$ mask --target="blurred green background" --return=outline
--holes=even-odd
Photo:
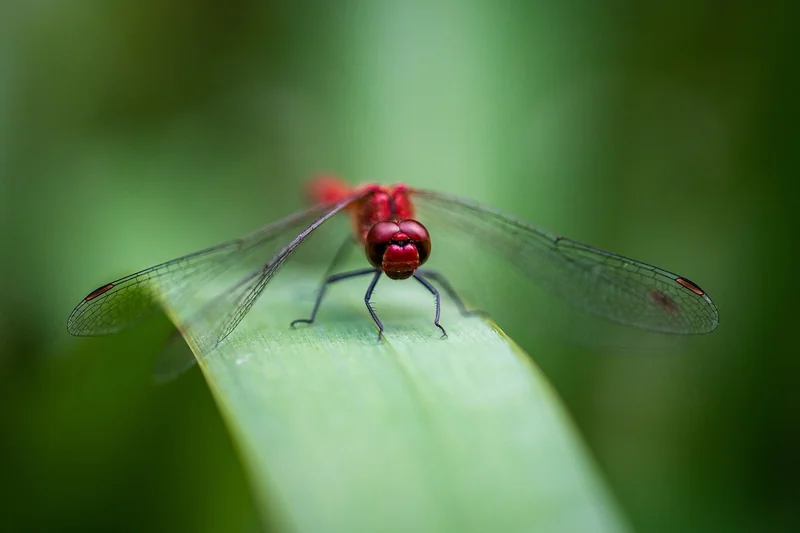
[[[798,522],[798,360],[792,250],[797,200],[796,120],[790,118],[798,90],[790,5],[706,2],[441,2],[359,2],[286,4],[263,1],[79,0],[4,3],[0,8],[0,211],[2,253],[0,291],[0,498],[4,531],[256,531],[257,520],[240,461],[198,371],[166,387],[153,387],[148,376],[169,325],[164,320],[115,337],[85,340],[68,337],[64,320],[81,296],[104,281],[241,234],[301,207],[300,183],[318,171],[333,171],[353,181],[404,181],[469,196],[575,238],[687,274],[708,290],[721,310],[718,332],[683,344],[678,353],[648,357],[601,355],[574,347],[545,351],[525,326],[525,301],[506,301],[510,321],[500,324],[535,358],[562,397],[632,524],[640,531],[795,531]]]

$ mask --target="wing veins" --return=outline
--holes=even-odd
[[[503,254],[512,254],[510,263],[527,278],[556,296],[586,312],[636,327],[670,333],[694,333],[711,331],[717,326],[716,308],[707,296],[697,294],[674,282],[679,276],[644,262],[622,256],[548,232],[493,208],[462,198],[430,191],[413,189],[419,205],[428,204],[448,214],[444,219],[455,230],[482,237],[478,240]],[[681,312],[670,315],[667,309],[654,304],[650,296],[654,289],[689,306],[682,307]],[[571,279],[553,272],[563,266],[577,272]],[[545,272],[529,272],[523,267],[537,263]],[[519,254],[524,254],[531,258],[528,262],[519,260]],[[618,307],[609,306],[609,302],[618,302]],[[489,219],[489,224],[475,223]],[[505,250],[504,243],[512,248]]]
[[[256,230],[245,236],[212,246],[147,268],[120,278],[110,283],[111,289],[90,298],[97,290],[93,291],[77,305],[68,318],[68,331],[75,335],[100,335],[113,333],[134,325],[159,309],[163,299],[180,292],[186,299],[195,293],[204,280],[224,274],[240,259],[260,250],[262,246],[278,238],[294,224],[312,216],[319,216],[332,207],[328,205],[313,207],[274,222]],[[159,280],[168,279],[170,275],[178,276],[169,287],[160,287],[160,292],[156,295],[155,285]],[[194,290],[187,289],[192,286]]]
[[[202,316],[215,315],[214,310],[223,309],[229,309],[224,315],[213,320],[221,326],[213,329],[210,337],[214,348],[231,334],[248,313],[269,282],[275,274],[296,249],[310,235],[322,225],[354,202],[363,197],[365,193],[360,192],[326,209],[325,213],[311,222],[305,229],[277,252],[272,257],[267,263],[257,268],[230,288],[210,301],[191,319],[187,325],[181,328],[185,334],[195,329]]]

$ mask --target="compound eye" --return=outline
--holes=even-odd
[[[429,233],[425,226],[417,221],[409,219],[400,222],[399,225],[400,232],[406,235],[411,242],[414,243],[419,253],[419,260],[421,266],[429,257],[431,249],[431,242]]]
[[[375,224],[368,233],[365,240],[365,252],[370,263],[376,267],[381,267],[385,250],[395,236],[400,231],[400,227],[396,222],[383,221]]]

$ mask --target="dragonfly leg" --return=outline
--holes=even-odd
[[[472,309],[468,309],[463,301],[460,297],[455,289],[443,275],[437,271],[428,269],[421,269],[417,271],[420,276],[434,281],[438,283],[456,305],[460,312],[464,316],[476,316],[489,317],[488,313],[482,310]]]
[[[370,300],[375,287],[383,271],[379,268],[374,270],[374,276],[365,294],[365,298],[364,298],[366,306],[378,329],[378,340],[382,340],[383,325],[377,314],[371,304]]]
[[[320,306],[326,290],[329,285],[338,281],[375,273],[376,275],[371,284],[368,293],[370,296],[380,273],[380,269],[372,268],[368,268],[331,275],[326,278],[318,291],[313,309],[309,319],[302,318],[293,320],[289,325],[294,328],[296,324],[301,323],[312,324],[314,321]],[[382,327],[368,303],[367,304],[373,317],[382,331]]]
[[[440,294],[436,287],[432,284],[418,271],[414,273],[414,278],[418,281],[430,292],[435,296],[435,315],[434,322],[435,326],[441,330],[443,339],[448,336],[444,328],[439,323],[440,319],[441,299]]]

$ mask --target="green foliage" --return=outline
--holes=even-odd
[[[431,322],[432,300],[407,289],[410,282],[388,282],[379,300],[382,317],[387,327],[384,340],[379,343],[356,282],[327,299],[317,324],[289,330],[289,321],[309,313],[309,302],[297,297],[297,283],[266,288],[278,305],[256,305],[229,338],[210,352],[195,348],[204,373],[240,449],[262,513],[271,524],[302,532],[405,531],[425,532],[546,531],[610,532],[626,529],[579,436],[549,384],[521,350],[496,327],[478,318],[463,317],[445,301],[442,320],[450,335],[442,339]],[[193,325],[195,332],[214,325],[198,323]]]
[[[720,6],[720,2],[426,2],[422,0],[333,2],[221,2],[72,0],[63,2],[4,2],[0,8],[0,343],[0,489],[4,531],[241,531],[258,522],[244,472],[204,378],[196,371],[165,387],[153,387],[149,378],[168,326],[139,328],[107,339],[72,339],[63,329],[67,314],[86,292],[115,277],[229,239],[302,208],[302,181],[319,171],[333,171],[354,183],[403,181],[473,198],[574,238],[683,273],[706,288],[720,307],[721,325],[713,335],[677,343],[665,353],[642,357],[610,350],[588,351],[567,342],[546,346],[518,285],[493,272],[479,278],[499,325],[530,355],[558,392],[634,528],[645,532],[798,531],[800,476],[792,473],[800,430],[797,403],[796,262],[791,259],[797,237],[796,8],[791,1]],[[430,323],[403,326],[396,316],[387,321],[387,345],[377,348],[362,304],[339,307],[347,288],[332,296],[316,327],[294,333],[318,345],[337,331],[363,337],[365,351],[383,355],[418,334],[442,349]],[[259,494],[275,495],[281,523],[293,518],[275,483]],[[345,368],[371,370],[373,361],[354,350]],[[445,314],[453,343],[461,327]],[[261,336],[280,338],[291,333],[282,326]],[[407,313],[424,322],[425,305]],[[478,335],[480,325],[469,320],[468,335]],[[436,235],[437,254],[445,241]]]

